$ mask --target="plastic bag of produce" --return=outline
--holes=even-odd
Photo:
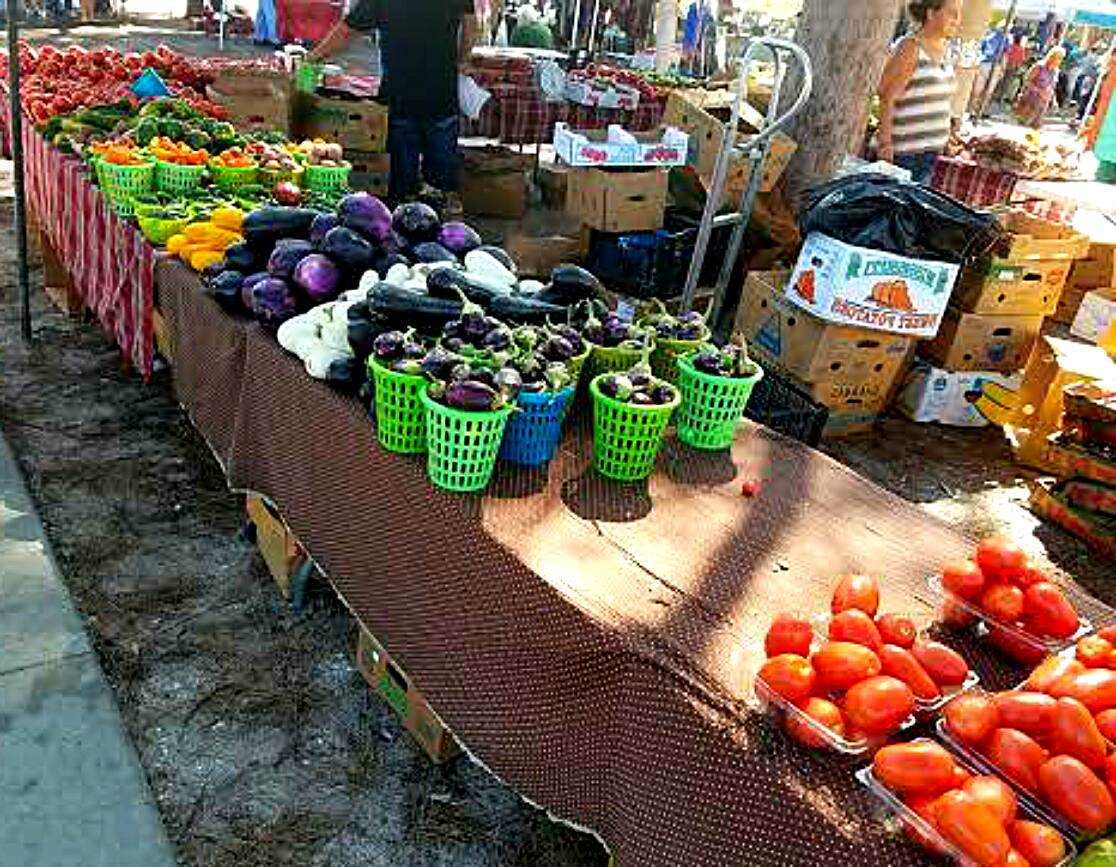
[[[1105,839],[1096,842],[1089,846],[1085,851],[1074,863],[1075,867],[1116,867],[1116,843],[1109,839]]]
[[[914,258],[960,264],[989,252],[1004,231],[993,215],[976,211],[947,196],[926,187],[879,174],[858,174],[837,179],[811,192],[799,219],[803,236],[818,232],[848,244]]]

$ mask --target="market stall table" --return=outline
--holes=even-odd
[[[257,324],[228,317],[204,294],[196,276],[170,260],[157,267],[161,298],[176,349],[173,361],[182,401],[225,465],[232,488],[262,493],[274,502],[349,608],[397,657],[472,754],[531,801],[604,837],[623,865],[672,866],[926,864],[922,851],[885,832],[851,773],[867,760],[799,749],[748,705],[765,631],[774,612],[825,610],[833,577],[848,570],[881,574],[886,609],[930,613],[926,579],[946,558],[967,553],[970,544],[927,515],[818,453],[755,426],[746,430],[729,453],[702,455],[670,442],[648,485],[619,485],[602,480],[589,469],[589,431],[575,425],[549,472],[499,468],[486,496],[455,496],[436,491],[427,480],[424,458],[389,455],[380,449],[366,412],[357,402],[317,382]],[[1008,686],[1022,675],[978,651],[969,654],[993,686]],[[762,480],[757,498],[741,497],[741,479]]]

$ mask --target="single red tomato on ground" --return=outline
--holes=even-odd
[[[875,578],[865,575],[845,575],[840,577],[834,590],[831,602],[831,613],[836,614],[849,609],[858,609],[873,617],[876,615],[879,605],[879,587]]]

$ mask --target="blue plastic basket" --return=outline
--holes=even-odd
[[[546,463],[554,457],[561,438],[562,424],[566,409],[576,392],[574,387],[570,386],[557,393],[520,393],[517,400],[518,409],[508,419],[499,454],[501,460],[527,466],[538,466]]]

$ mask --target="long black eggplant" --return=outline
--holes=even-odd
[[[527,297],[513,296],[498,296],[488,306],[489,312],[502,320],[516,324],[532,324],[541,325],[546,324],[548,316],[558,321],[566,315],[568,310],[564,307]]]
[[[489,288],[470,281],[466,274],[454,268],[437,268],[428,273],[426,280],[428,294],[432,297],[450,300],[459,300],[458,292],[463,293],[468,300],[487,307],[501,294]]]
[[[431,297],[427,294],[385,283],[379,283],[368,292],[367,300],[370,310],[394,322],[405,322],[424,332],[432,330],[440,334],[446,323],[456,319],[462,314],[463,306],[460,300],[456,301]]]

